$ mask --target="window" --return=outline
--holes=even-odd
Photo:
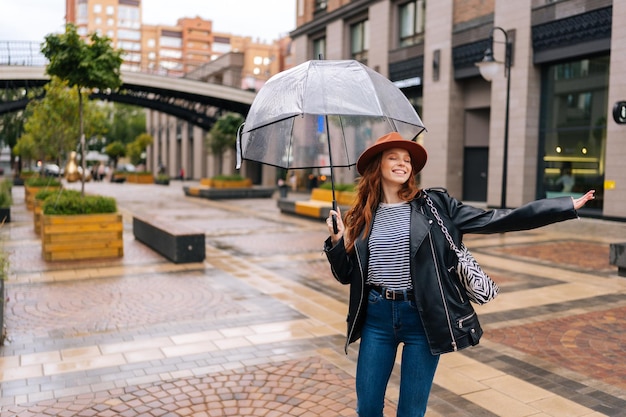
[[[316,59],[325,58],[326,54],[326,40],[325,36],[320,38],[316,39],[313,40],[312,50],[313,54],[313,59]]]
[[[118,27],[122,27],[135,29],[139,29],[141,25],[140,22],[139,11],[139,7],[132,7],[128,6],[120,5],[118,9]]]
[[[315,6],[314,13],[325,11],[327,8],[327,1],[325,0],[315,0]]]
[[[182,40],[180,37],[162,36],[160,38],[160,46],[162,47],[181,48],[182,46]]]
[[[579,196],[588,189],[595,189],[598,196],[603,194],[607,119],[609,56],[600,57],[570,61],[548,66],[543,76],[543,93],[544,98],[541,112],[544,116],[540,129],[541,148],[539,154],[543,155],[542,168],[539,174],[543,181],[543,190],[539,191],[549,197],[565,195]],[[601,208],[602,199],[598,198],[585,207]],[[564,184],[561,177],[567,173],[569,182]]]
[[[120,29],[119,31],[118,29],[118,38],[121,39],[131,40],[135,40],[137,41],[141,39],[141,33],[138,31],[128,30],[124,29]]]
[[[83,21],[87,22],[88,14],[87,4],[79,4],[77,8],[77,20],[82,22]]]
[[[367,62],[367,54],[369,47],[369,23],[367,19],[350,26],[351,58],[366,64]]]
[[[93,8],[93,12],[97,14],[102,12],[102,5],[100,4],[95,4]]]
[[[424,35],[425,19],[425,0],[415,0],[399,6],[399,26],[400,30],[399,37],[399,46],[403,47],[413,45],[421,41]]]

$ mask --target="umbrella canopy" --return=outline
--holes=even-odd
[[[398,132],[406,139],[413,139],[425,129],[422,121],[404,94],[390,81],[379,73],[355,60],[311,60],[271,77],[260,90],[254,100],[238,138],[238,168],[242,159],[251,160],[288,169],[338,167],[349,167],[355,164],[360,154],[379,137],[392,131]]]

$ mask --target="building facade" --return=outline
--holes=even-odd
[[[607,218],[626,219],[626,170],[622,167],[626,152],[626,125],[618,124],[612,116],[614,104],[626,99],[626,79],[620,74],[626,57],[622,40],[626,38],[626,3],[607,0],[406,0],[297,0],[297,29],[290,33],[295,64],[322,56],[326,59],[356,59],[385,75],[403,90],[424,121],[428,132],[418,139],[424,142],[429,154],[429,161],[419,178],[423,187],[444,186],[454,195],[465,200],[483,202],[492,207],[516,207],[537,198],[580,194],[589,189],[596,189],[597,198],[585,214]],[[486,50],[491,48],[495,61],[505,61],[508,42],[510,50],[510,71],[505,75],[505,64],[489,83],[483,78],[475,64],[483,59]],[[354,175],[354,170],[337,174],[342,181],[349,181]]]

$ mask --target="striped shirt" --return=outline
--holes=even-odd
[[[392,204],[381,203],[376,212],[368,244],[370,254],[369,259],[367,284],[386,287],[395,290],[412,289],[410,274],[410,216],[411,208],[408,202]]]

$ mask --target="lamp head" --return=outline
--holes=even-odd
[[[479,68],[479,70],[481,75],[485,80],[490,82],[497,73],[501,64],[499,62],[495,61],[491,47],[490,47],[485,50],[483,60],[474,64]]]

